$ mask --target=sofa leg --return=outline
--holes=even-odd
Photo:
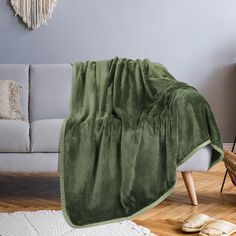
[[[198,204],[198,202],[195,189],[194,183],[193,179],[192,174],[191,172],[181,172],[182,174],[183,179],[185,183],[186,189],[187,187],[188,194],[190,198],[192,205],[197,206]]]

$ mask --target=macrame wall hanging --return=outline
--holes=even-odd
[[[23,22],[27,25],[28,28],[35,29],[43,25],[47,24],[47,22],[51,17],[54,8],[57,2],[57,0],[11,0],[11,4],[15,12],[15,14],[21,17]]]

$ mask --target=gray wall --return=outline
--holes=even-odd
[[[0,63],[66,63],[81,60],[110,58],[114,56],[136,58],[148,58],[162,63],[168,67],[170,72],[179,80],[186,81],[199,89],[209,101],[215,114],[225,142],[231,142],[236,132],[235,122],[236,118],[236,79],[236,68],[234,64],[236,60],[236,0],[180,0],[176,1],[170,0],[127,0],[123,1],[113,0],[58,0],[58,4],[48,25],[34,31],[27,30],[13,14],[8,0],[0,0]]]

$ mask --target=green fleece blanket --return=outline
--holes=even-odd
[[[212,153],[211,166],[222,158],[222,146],[219,131],[212,112],[206,100],[192,87],[174,79],[162,65],[146,60],[134,60],[114,58],[113,60],[79,63],[73,64],[73,83],[70,112],[69,116],[65,119],[61,134],[61,153],[60,157],[61,179],[61,194],[65,219],[72,226],[91,226],[131,218],[155,206],[168,196],[176,183],[176,167],[185,161],[195,152],[206,145],[211,144],[213,149]]]

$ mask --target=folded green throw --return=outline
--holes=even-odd
[[[61,180],[61,194],[65,219],[72,226],[91,226],[131,218],[155,206],[168,196],[176,183],[176,168],[185,161],[195,152],[204,146],[211,144],[212,150],[211,166],[221,159],[223,155],[219,131],[212,112],[206,100],[192,87],[174,79],[162,65],[146,60],[132,60],[115,58],[111,60],[79,63],[73,64],[73,83],[70,109],[70,113],[65,120],[61,131],[60,158]]]

